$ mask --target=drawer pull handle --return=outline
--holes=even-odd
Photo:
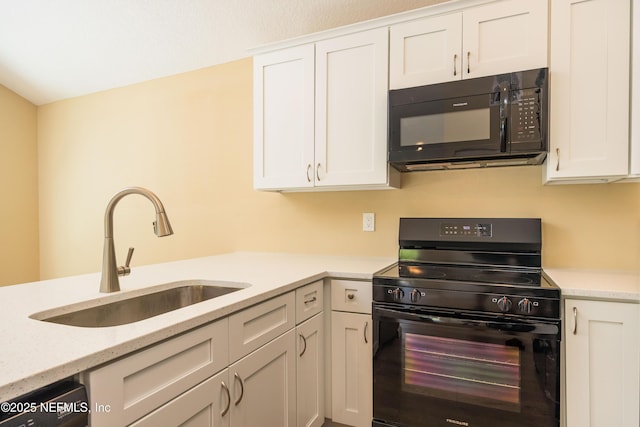
[[[457,76],[457,68],[456,64],[457,60],[457,54],[454,54],[453,63],[453,76]]]
[[[470,56],[471,52],[469,50],[467,53],[467,73],[470,74]]]
[[[364,331],[364,340],[367,345],[368,343],[367,333],[368,327],[368,322],[369,321],[365,322]]]
[[[244,387],[243,382],[241,378],[237,372],[235,374],[234,372],[234,377],[237,382],[239,382],[240,386],[240,395],[238,399],[234,402],[235,407],[236,406],[242,401],[244,393]]]
[[[574,322],[573,335],[576,335],[577,333],[577,308],[575,307],[573,307],[573,314]]]
[[[299,336],[302,340],[304,345],[302,352],[299,355],[299,357],[302,357],[305,353],[307,348],[307,344],[306,339],[303,334],[299,334]]]
[[[353,300],[355,296],[353,295],[355,294],[347,294],[347,298],[350,300]]]
[[[560,157],[559,159],[560,153],[559,155],[560,150],[561,149],[557,148],[556,149],[557,162],[555,170],[558,171],[559,171],[560,165]]]
[[[226,385],[224,381],[222,381],[221,384],[222,389],[224,390],[227,396],[227,404],[225,409],[221,412],[220,416],[223,417],[227,414],[230,408],[231,402],[231,397],[229,389]]]
[[[318,299],[314,296],[304,301],[304,304],[309,304],[314,302]]]

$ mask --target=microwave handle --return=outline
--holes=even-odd
[[[500,85],[500,152],[507,152],[508,117],[510,94],[509,82],[501,82]]]

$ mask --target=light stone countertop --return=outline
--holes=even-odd
[[[563,298],[597,299],[636,303],[640,303],[640,272],[596,270],[543,268],[543,270],[547,279],[551,281],[560,287]]]
[[[385,258],[262,253],[240,252],[215,256],[132,268],[131,275],[120,279],[121,293],[144,293],[144,288],[182,280],[197,279],[244,283],[247,288],[154,317],[126,325],[100,328],[75,327],[35,320],[28,317],[36,313],[71,304],[100,300],[118,298],[115,294],[99,294],[100,273],[55,279],[0,288],[0,402],[6,401],[38,388],[89,369],[129,353],[314,281],[328,277],[368,280],[377,271],[393,263],[395,259]]]
[[[384,268],[397,260],[390,258],[239,252],[234,253],[132,268],[131,275],[120,279],[122,292],[115,294],[99,294],[100,273],[55,279],[0,288],[0,402],[6,401],[38,388],[97,366],[152,344],[225,316],[229,314],[314,281],[329,277],[350,279],[369,280],[375,272]],[[245,289],[144,320],[126,325],[101,328],[85,328],[62,325],[31,319],[31,315],[71,304],[92,305],[101,300],[142,293],[149,287],[184,280],[211,280],[225,282],[241,282]],[[544,268],[546,277],[561,288],[563,297],[613,300],[640,303],[640,274],[626,272]]]

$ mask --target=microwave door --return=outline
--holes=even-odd
[[[433,160],[453,158],[461,159],[469,157],[490,156],[504,151],[503,136],[504,129],[500,129],[500,106],[498,94],[484,94],[469,97],[430,101],[414,104],[409,104],[392,107],[390,113],[391,134],[390,143],[391,152],[399,154],[405,153],[407,158],[398,160]]]

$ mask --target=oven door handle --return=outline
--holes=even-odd
[[[529,333],[534,332],[537,334],[559,334],[559,322],[548,323],[538,322],[516,322],[503,319],[487,320],[463,318],[459,318],[447,315],[425,314],[408,311],[397,310],[384,307],[374,306],[373,311],[373,317],[381,316],[394,319],[399,319],[427,323],[431,323],[435,325],[444,325],[464,327],[475,326],[500,331],[520,332]]]

